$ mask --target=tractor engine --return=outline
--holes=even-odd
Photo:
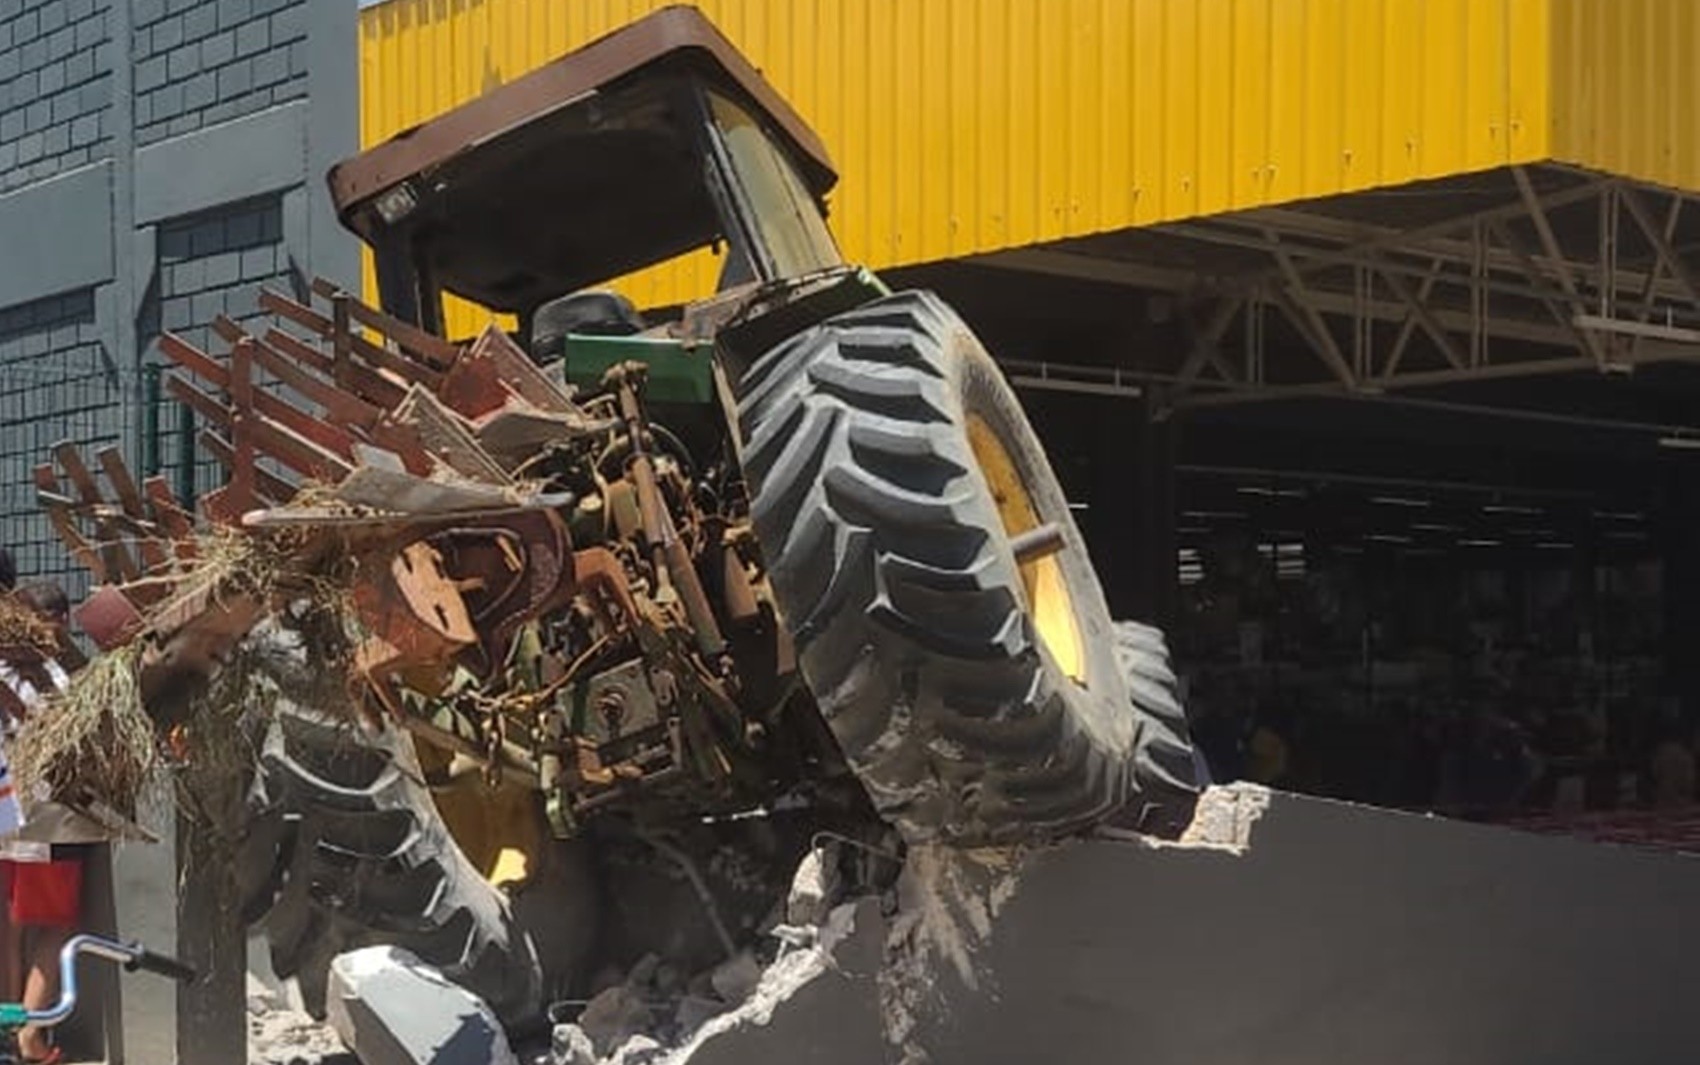
[[[460,591],[475,640],[459,648],[440,687],[408,690],[398,707],[426,733],[495,764],[516,764],[535,774],[555,833],[570,836],[585,815],[641,797],[646,813],[725,811],[761,802],[780,767],[765,759],[795,665],[762,578],[741,480],[720,440],[704,465],[678,434],[647,417],[647,364],[627,361],[609,365],[581,409],[583,430],[550,442],[524,461],[522,476],[539,484],[555,506],[494,522],[447,529],[425,538],[447,583]]]

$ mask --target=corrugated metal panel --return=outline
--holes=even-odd
[[[1539,158],[1547,146],[1547,0],[839,0],[698,0],[701,7],[818,129],[843,171],[832,223],[849,257],[877,266],[929,261],[1137,225],[1396,183]],[[362,12],[362,137],[373,143],[664,5],[660,0],[391,0]],[[702,256],[683,267],[651,272],[627,289],[642,303],[668,303],[707,293],[715,280],[714,264]]]
[[[1552,58],[1554,77],[1553,157],[1680,189],[1700,189],[1700,65],[1694,61],[1700,46],[1700,8],[1689,0],[1552,0]]]

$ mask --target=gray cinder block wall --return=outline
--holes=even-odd
[[[330,164],[358,148],[356,0],[0,0],[0,541],[14,549],[24,576],[60,579],[77,596],[88,580],[59,547],[33,502],[32,470],[61,439],[91,448],[118,443],[134,467],[205,491],[218,475],[192,449],[193,421],[149,390],[147,368],[161,362],[153,344],[162,329],[202,342],[215,314],[252,319],[260,285],[299,289],[315,272],[352,286],[360,279],[357,245],[336,226],[322,179]]]
[[[359,280],[358,246],[336,225],[322,178],[332,162],[358,149],[357,0],[0,0],[0,541],[14,550],[25,578],[55,578],[79,598],[89,580],[59,546],[34,502],[32,471],[62,439],[92,449],[117,443],[135,470],[205,491],[217,475],[193,449],[194,421],[148,386],[162,329],[207,345],[206,327],[217,314],[251,320],[262,284],[296,290],[316,273],[353,287]],[[121,1003],[103,1002],[107,1032],[125,1037],[106,1048],[109,1062],[230,1061],[242,1058],[240,1017],[229,1032],[191,1023],[197,1005],[165,981],[129,980]],[[183,951],[176,911],[183,906],[170,830],[160,844],[124,846],[115,854],[116,923],[125,933]]]

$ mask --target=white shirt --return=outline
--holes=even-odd
[[[9,737],[9,728],[6,737],[0,739],[0,837],[12,836],[24,825],[24,817],[14,778],[5,751],[4,739]],[[22,676],[9,664],[0,662],[0,683],[5,684],[22,704],[33,711],[40,705],[43,695],[32,682]],[[55,660],[47,659],[44,664],[49,677],[56,690],[62,691],[68,685],[69,677]],[[11,843],[0,843],[0,852],[8,851]],[[12,855],[0,853],[0,857]]]

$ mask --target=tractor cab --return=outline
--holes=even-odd
[[[338,215],[374,250],[382,304],[387,312],[441,334],[444,291],[519,317],[523,336],[547,343],[568,335],[629,333],[638,325],[628,306],[580,290],[704,247],[722,251],[721,288],[801,277],[839,266],[841,259],[824,220],[825,198],[837,177],[818,137],[745,58],[694,8],[672,6],[654,14],[337,165],[328,176]],[[558,353],[532,351],[540,362]]]

